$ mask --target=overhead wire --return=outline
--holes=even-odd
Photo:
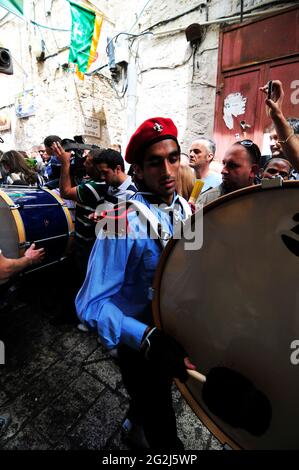
[[[141,11],[136,19],[135,23],[132,25],[129,31],[130,32],[134,27],[135,26],[142,15],[145,9],[152,0],[148,0],[146,4],[143,7]]]

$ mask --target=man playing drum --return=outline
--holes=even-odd
[[[34,264],[40,263],[44,257],[45,253],[43,248],[36,249],[33,243],[26,251],[23,257],[17,259],[7,258],[2,254],[2,250],[0,248],[0,281],[5,281],[15,274],[25,269]]]
[[[172,378],[176,377],[183,381],[187,379],[186,367],[194,369],[182,347],[174,340],[153,326],[153,322],[150,301],[150,292],[154,273],[162,251],[162,242],[148,235],[148,223],[142,224],[135,209],[124,211],[126,230],[124,234],[115,229],[113,233],[100,231],[90,257],[86,279],[76,299],[76,305],[79,318],[97,330],[103,344],[110,350],[118,345],[118,357],[123,380],[131,399],[131,403],[128,419],[143,428],[149,447],[159,449],[182,449],[183,445],[177,436],[175,416],[172,406],[171,391]],[[180,159],[180,149],[177,139],[177,129],[172,120],[164,118],[152,118],[144,122],[132,136],[128,145],[125,158],[128,163],[134,163],[134,168],[142,188],[131,198],[141,211],[149,211],[159,222],[163,232],[172,235],[174,223],[172,218],[183,220],[190,214],[190,207],[175,191]],[[115,219],[121,220],[115,208]]]

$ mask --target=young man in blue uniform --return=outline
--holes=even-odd
[[[157,238],[149,236],[146,218],[140,218],[135,210],[125,212],[127,233],[100,231],[90,256],[86,279],[76,299],[77,312],[80,319],[97,329],[102,342],[109,350],[118,346],[119,362],[123,380],[131,399],[129,415],[130,420],[142,426],[150,448],[167,450],[184,448],[177,436],[175,416],[172,406],[171,391],[172,378],[177,377],[183,382],[188,378],[186,367],[194,369],[181,345],[158,329],[153,327],[153,323],[149,293],[154,275],[162,250],[162,244]],[[139,191],[130,199],[146,211],[150,210],[163,232],[173,236],[174,224],[173,220],[184,220],[191,212],[186,201],[176,194],[176,182],[180,161],[180,149],[177,139],[177,129],[172,120],[158,117],[147,120],[138,128],[131,138],[127,148],[125,158],[127,162],[133,164],[138,180]]]

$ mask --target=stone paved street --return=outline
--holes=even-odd
[[[15,300],[13,308],[7,307],[0,311],[1,325],[0,339],[5,343],[6,353],[6,366],[0,365],[0,415],[10,417],[7,425],[0,428],[0,449],[106,449],[129,449],[121,440],[121,425],[128,408],[128,397],[123,385],[116,361],[98,344],[95,334],[81,332],[73,325],[52,326],[50,321],[58,307],[53,301],[51,308],[44,309],[39,302],[24,302],[16,306]],[[175,408],[177,416],[179,433],[186,449],[221,449],[220,444],[201,424],[174,386],[173,391]]]

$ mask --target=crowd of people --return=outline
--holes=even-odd
[[[75,229],[73,274],[74,282],[69,298],[80,321],[80,330],[96,329],[101,343],[109,350],[117,350],[118,362],[131,402],[124,428],[127,438],[138,435],[139,444],[153,449],[176,450],[184,449],[178,437],[171,396],[171,384],[174,376],[184,383],[188,376],[186,369],[196,369],[183,347],[153,324],[150,295],[153,277],[166,241],[173,235],[175,220],[184,221],[197,208],[231,192],[257,184],[264,178],[299,179],[299,119],[286,119],[282,113],[283,89],[280,81],[273,81],[273,95],[264,101],[273,125],[270,130],[272,155],[262,168],[260,148],[249,139],[237,141],[224,152],[221,174],[212,170],[211,164],[215,154],[215,142],[209,137],[201,136],[190,144],[188,164],[181,164],[177,129],[172,119],[161,117],[147,119],[133,134],[126,149],[125,160],[131,166],[129,174],[125,173],[124,160],[118,150],[95,148],[89,152],[84,161],[86,177],[78,181],[72,171],[72,153],[64,149],[59,136],[48,136],[45,140],[40,162],[34,169],[30,168],[21,152],[9,151],[1,155],[2,182],[8,184],[24,184],[41,186],[50,182],[50,187],[59,190],[60,196],[75,203]],[[39,263],[44,255],[43,250],[34,250],[34,246],[28,249],[23,259],[10,261],[0,253],[0,274],[5,262],[8,267],[1,274],[3,279],[28,266],[27,260]],[[187,203],[197,179],[203,180],[203,188],[194,207]],[[160,237],[153,238],[149,234],[149,226],[159,229]],[[108,229],[111,218],[114,222],[112,233]],[[267,85],[260,90],[267,94]],[[96,229],[96,222],[100,224],[101,229]],[[65,320],[71,314],[68,309]],[[144,217],[140,219],[140,211]]]

